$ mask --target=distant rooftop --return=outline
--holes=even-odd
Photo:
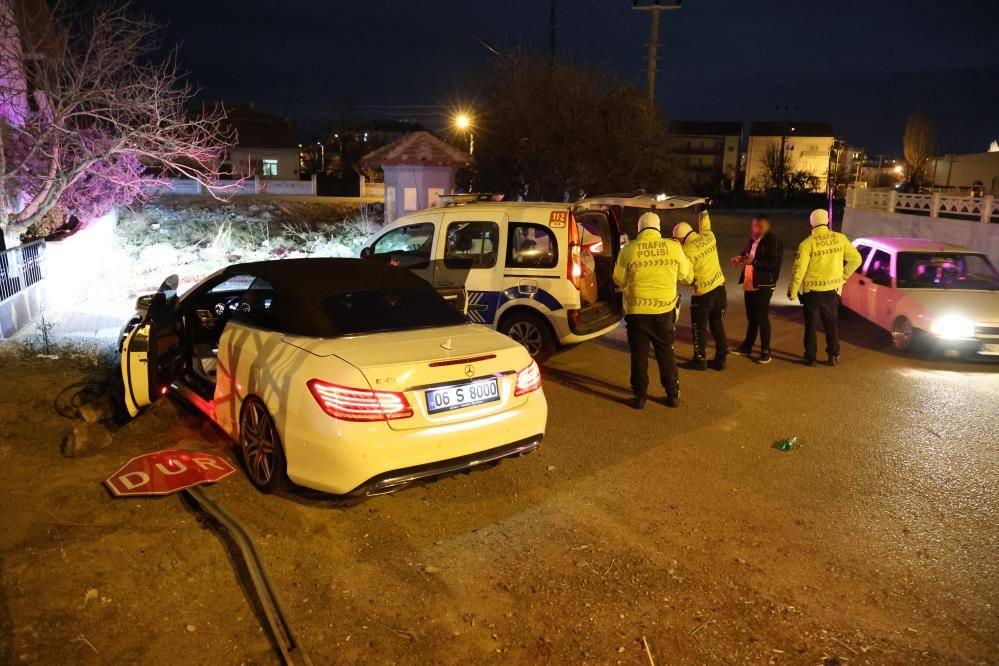
[[[742,121],[707,121],[675,120],[670,123],[670,133],[674,135],[689,136],[739,136],[742,132]]]
[[[470,159],[467,153],[444,142],[429,132],[420,131],[408,134],[395,141],[364,156],[362,160],[364,164],[373,166],[396,165],[459,166],[467,165]]]
[[[824,122],[790,121],[786,124],[782,121],[753,121],[750,126],[749,136],[782,136],[786,130],[788,136],[823,137],[834,137],[832,123]]]
[[[237,145],[241,147],[264,148],[288,148],[297,149],[298,145],[293,124],[289,119],[258,110],[251,105],[238,104],[230,105],[219,102],[206,103],[206,107],[224,106],[228,123],[237,133]]]

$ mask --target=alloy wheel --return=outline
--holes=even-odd
[[[517,321],[510,328],[508,334],[510,338],[524,346],[532,357],[536,356],[542,349],[543,341],[543,335],[537,326],[527,321]]]
[[[893,344],[895,348],[901,351],[906,351],[911,347],[914,333],[911,323],[906,319],[902,318],[895,322],[892,327],[891,335]]]
[[[276,454],[277,438],[273,423],[262,404],[255,400],[248,403],[244,412],[240,432],[244,461],[248,473],[256,485],[262,486],[269,483],[274,472]]]

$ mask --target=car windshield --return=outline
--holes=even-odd
[[[329,319],[335,335],[354,335],[456,325],[467,322],[464,316],[432,289],[401,288],[351,291],[335,294],[323,301],[323,308]]]
[[[905,288],[953,289],[999,291],[999,275],[985,256],[977,254],[945,253],[912,253],[907,252],[898,254],[897,263],[898,287]]]

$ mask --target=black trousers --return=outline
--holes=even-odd
[[[706,339],[709,329],[714,341],[716,359],[724,359],[727,353],[727,340],[724,325],[724,316],[727,303],[727,295],[724,284],[702,295],[695,295],[691,297],[691,313],[694,354],[695,359],[706,359]]]
[[[747,318],[747,324],[746,335],[740,347],[746,351],[751,351],[759,335],[761,352],[769,352],[771,344],[770,303],[774,292],[773,288],[762,287],[752,291],[744,291],[744,299]]]
[[[630,314],[625,316],[631,359],[631,386],[634,394],[638,396],[646,396],[649,382],[648,371],[648,360],[650,344],[656,358],[662,384],[668,395],[675,395],[679,393],[678,376],[673,346],[676,320],[676,310],[663,314]]]
[[[817,332],[820,321],[824,331],[826,342],[826,350],[829,355],[834,356],[839,355],[840,351],[838,335],[838,309],[840,301],[839,294],[834,290],[827,291],[813,291],[801,294],[804,314],[804,355],[806,359],[815,360],[817,351]]]

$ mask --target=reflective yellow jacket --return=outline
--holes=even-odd
[[[641,231],[635,239],[624,246],[618,256],[613,275],[614,282],[624,291],[624,305],[626,314],[662,314],[674,310],[680,302],[677,287],[678,280],[689,282],[691,271],[689,261],[675,240],[663,238],[659,230],[647,228]]]
[[[791,281],[788,290],[788,295],[791,300],[795,300],[800,292],[840,290],[847,278],[860,266],[862,260],[860,255],[844,234],[832,231],[825,225],[812,228],[811,235],[799,244],[793,267]]]
[[[694,290],[694,295],[701,295],[724,284],[724,278],[717,251],[717,240],[711,229],[711,224],[709,214],[705,212],[700,215],[697,232],[691,232],[682,243],[683,251],[692,265],[692,279],[683,282],[693,284]]]

